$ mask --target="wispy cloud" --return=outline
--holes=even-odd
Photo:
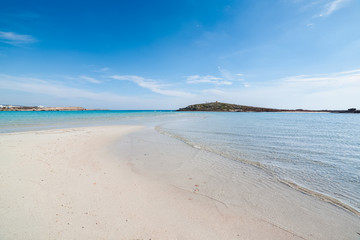
[[[218,65],[218,70],[223,78],[229,80],[234,80],[234,76],[233,75],[229,70],[222,68],[219,66]]]
[[[355,70],[322,74],[292,76],[280,79],[276,81],[265,84],[258,84],[249,89],[245,89],[241,96],[248,98],[246,100],[252,99],[254,95],[258,98],[252,100],[255,102],[260,100],[264,103],[271,103],[276,106],[288,108],[331,109],[344,109],[352,107],[359,107],[360,97],[359,91],[360,87],[360,69],[355,69]]]
[[[6,32],[0,31],[0,42],[7,43],[5,44],[15,45],[30,44],[36,42],[38,41],[32,36],[30,35],[25,35],[19,34],[12,32]]]
[[[217,89],[205,89],[201,91],[201,92],[205,94],[209,94],[221,96],[225,96],[227,93],[225,91]]]
[[[360,69],[355,69],[355,70],[340,72],[325,74],[309,75],[305,75],[293,76],[281,79],[286,83],[293,83],[310,85],[313,87],[330,87],[343,86],[351,84],[356,84],[360,86]]]
[[[229,81],[244,81],[243,76],[244,78],[244,74],[240,73],[237,73],[235,74],[230,71],[219,66],[218,65],[218,70],[223,79],[225,79]]]
[[[134,83],[143,88],[149,89],[151,91],[160,94],[169,96],[184,97],[189,97],[193,96],[192,94],[185,92],[181,91],[164,89],[165,86],[166,88],[166,85],[161,84],[156,81],[151,79],[147,79],[139,76],[133,75],[115,75],[110,77],[110,78],[118,80],[130,81]]]
[[[96,92],[79,88],[69,87],[57,82],[35,78],[15,76],[10,75],[0,74],[0,89],[5,89],[31,93],[49,95],[61,98],[69,99],[70,98],[82,98],[96,100],[104,100],[104,99],[117,101],[124,100],[129,100],[128,98],[123,96],[107,92]]]
[[[83,76],[79,76],[79,78],[88,82],[98,84],[102,83],[101,81],[94,78],[82,75]]]
[[[313,17],[307,21],[310,21],[304,24],[308,29],[312,29],[316,26],[316,21],[314,22],[315,19],[328,17],[342,8],[349,6],[350,1],[351,2],[355,0],[314,0],[310,1],[306,0],[284,0],[282,1],[293,3],[291,4],[296,4],[298,7],[299,11],[304,12],[305,12],[309,11],[314,13]]]
[[[323,74],[318,74],[291,76],[272,81],[260,82],[253,82],[250,87],[238,87],[234,86],[230,88],[216,89],[206,89],[202,90],[199,99],[207,101],[215,100],[247,105],[280,108],[290,108],[295,109],[299,108],[310,109],[346,109],[352,107],[360,108],[360,96],[359,92],[360,86],[360,69]]]
[[[320,16],[328,16],[330,15],[339,9],[345,6],[345,3],[350,1],[352,0],[333,0],[324,5],[324,8]]]
[[[244,75],[240,73],[234,74],[230,71],[221,67],[218,67],[218,71],[220,76],[206,75],[202,76],[200,75],[196,75],[188,76],[186,82],[189,84],[196,84],[205,83],[217,85],[232,85],[234,81],[244,81],[243,77]]]
[[[46,106],[80,106],[92,108],[123,109],[175,109],[175,105],[182,106],[184,101],[189,98],[170,98],[162,95],[154,96],[141,96],[137,95],[131,96],[118,94],[112,91],[104,91],[100,88],[94,89],[86,89],[78,87],[70,86],[65,82],[57,81],[41,78],[14,75],[0,74],[0,100],[14,104],[20,104],[24,105],[31,104],[35,105],[38,104]],[[23,93],[33,94],[34,99],[28,99],[29,96]],[[8,94],[2,95],[2,93],[10,92],[7,90],[10,90],[15,93],[10,95]],[[166,95],[172,94],[171,90],[168,91]]]
[[[105,67],[98,69],[93,71],[93,72],[97,72],[102,73],[110,71],[111,69],[107,67]]]
[[[69,81],[65,82],[55,81],[46,79],[34,78],[0,74],[0,89],[6,93],[8,89],[17,92],[13,100],[26,102],[30,100],[25,98],[22,93],[30,93],[42,100],[41,105],[46,105],[50,100],[59,105],[66,103],[73,104],[83,103],[94,106],[102,106],[106,108],[112,105],[117,109],[150,109],[154,108],[171,109],[195,102],[212,101],[222,101],[240,104],[257,106],[283,108],[332,109],[344,109],[352,107],[360,108],[360,96],[359,92],[360,86],[360,69],[349,69],[351,70],[324,74],[313,74],[290,76],[272,81],[252,82],[249,88],[234,84],[230,87],[217,88],[217,86],[199,90],[190,90],[197,94],[195,95],[185,92],[169,89],[169,85],[161,84],[159,82],[134,75],[115,75],[110,78],[120,81],[130,81],[142,87],[150,90],[160,95],[145,95],[123,96],[109,90],[103,91],[100,90],[102,85],[97,85],[97,88],[91,90],[78,87],[72,81],[69,86]],[[170,98],[165,96],[179,96],[182,98]],[[78,76],[77,78],[73,80],[79,80]]]
[[[231,85],[232,83],[233,82],[225,80],[222,78],[217,77],[210,75],[203,76],[197,75],[187,76],[187,83],[191,84],[208,83],[219,85]]]

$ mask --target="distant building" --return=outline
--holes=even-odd
[[[10,109],[16,106],[11,105],[0,105],[0,108],[2,108]]]

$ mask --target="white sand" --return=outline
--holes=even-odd
[[[189,179],[175,166],[184,157],[179,155],[162,154],[160,149],[168,146],[156,146],[138,139],[139,144],[134,141],[128,142],[127,134],[142,129],[135,126],[118,126],[114,127],[97,127],[5,134],[0,134],[0,239],[116,239],[251,239],[357,239],[358,235],[353,230],[358,222],[358,218],[332,206],[324,209],[329,210],[330,221],[313,224],[314,228],[291,227],[291,220],[287,225],[276,219],[272,209],[264,216],[255,210],[267,208],[269,202],[261,205],[261,201],[255,204],[238,203],[244,208],[239,211],[239,206],[233,207],[222,200],[214,198],[202,191],[203,182],[192,182],[193,190],[189,189],[176,179],[172,180],[168,176],[178,177],[180,172],[185,179]],[[299,212],[311,218],[311,211],[323,206],[316,201],[313,209],[300,209],[302,205],[295,205],[293,219],[297,218]],[[350,225],[347,233],[334,230],[338,224],[343,232],[347,229],[342,225]],[[150,148],[150,152],[158,154],[149,159],[145,152]],[[141,166],[157,169],[146,173]],[[149,173],[167,171],[167,173],[154,175]],[[127,140],[116,142],[120,137]],[[170,163],[160,168],[165,161]],[[314,221],[325,218],[314,217]],[[275,194],[274,199],[276,206],[276,197],[281,198]],[[339,215],[339,219],[334,219],[334,215]],[[152,160],[155,165],[151,166]],[[298,193],[300,197],[304,194]]]

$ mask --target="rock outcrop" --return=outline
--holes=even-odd
[[[210,103],[197,104],[186,106],[188,107],[178,109],[177,111],[199,111],[220,112],[296,112],[294,111],[303,112],[313,112],[309,110],[296,109],[298,110],[275,109],[269,108],[256,107],[241,105],[232,104],[217,102],[212,102]]]

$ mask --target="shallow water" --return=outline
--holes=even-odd
[[[159,128],[163,133],[177,138],[195,147],[207,150],[218,154],[230,159],[254,165],[272,174],[281,181],[308,193],[320,193],[322,197],[331,202],[338,200],[360,212],[360,115],[350,114],[306,113],[189,113],[187,117],[185,115],[176,121],[165,123]]]
[[[358,239],[358,227],[360,223],[359,215],[351,214],[343,209],[327,203],[318,198],[313,197],[309,194],[304,194],[300,191],[293,189],[279,181],[274,174],[256,166],[227,158],[212,152],[193,147],[182,139],[169,137],[154,130],[162,131],[157,127],[145,127],[140,131],[132,133],[118,140],[113,149],[121,156],[118,161],[124,161],[133,171],[142,176],[156,180],[174,190],[190,193],[188,201],[192,201],[198,199],[209,200],[220,215],[232,219],[236,216],[240,216],[240,222],[246,219],[253,218],[284,230],[292,235],[296,239]],[[245,225],[250,222],[246,221]]]
[[[122,124],[132,124],[136,123],[143,124],[149,121],[155,121],[168,115],[175,115],[172,111],[143,110],[125,111],[118,110],[110,111],[100,111],[96,110],[96,111],[21,111],[8,111],[0,112],[0,133],[16,132],[25,131],[67,128],[71,127],[94,126]]]
[[[234,161],[238,161],[255,166],[285,183],[308,193],[320,193],[329,201],[337,200],[346,205],[360,212],[360,115],[352,114],[306,113],[181,113],[169,111],[82,111],[60,112],[0,112],[0,133],[87,126],[126,124],[141,125],[156,127],[162,133],[177,138],[194,147],[212,152]]]

